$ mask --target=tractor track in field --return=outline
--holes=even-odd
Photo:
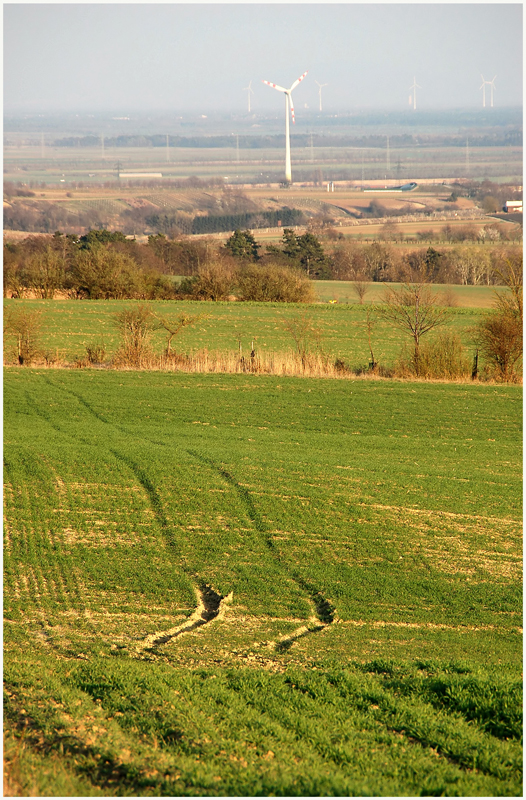
[[[183,634],[191,632],[215,620],[221,619],[226,612],[227,605],[232,602],[233,592],[224,597],[208,585],[202,585],[196,592],[197,600],[197,606],[194,612],[185,622],[178,626],[164,631],[156,632],[145,637],[136,647],[138,653],[146,651],[167,643]]]
[[[185,633],[192,632],[205,625],[224,616],[228,604],[232,601],[233,591],[225,596],[218,593],[199,576],[180,566],[194,584],[197,600],[196,610],[184,623],[164,631],[159,631],[149,635],[136,645],[136,650],[139,654],[167,643]],[[313,612],[307,621],[293,632],[275,641],[260,643],[274,648],[277,653],[286,652],[298,639],[323,630],[332,624],[335,618],[335,609],[319,591],[294,570],[288,574],[301,590],[307,594]],[[187,448],[187,453],[220,475],[222,479],[233,487],[242,501],[248,516],[257,531],[262,537],[266,548],[281,568],[286,569],[273,538],[246,487],[240,484],[230,472],[207,456]],[[176,541],[168,521],[160,494],[143,467],[127,456],[110,446],[109,451],[133,473],[147,495],[150,507],[162,533],[171,548],[176,549]],[[59,388],[72,395],[96,420],[129,436],[134,434],[100,414],[78,393],[64,387]],[[27,392],[28,400],[36,412],[58,431],[63,432],[37,404]],[[156,445],[164,447],[165,443],[146,439]],[[53,382],[47,377],[46,382],[53,387]]]
[[[313,612],[306,623],[302,625],[290,633],[269,642],[261,643],[265,646],[273,649],[280,654],[288,651],[297,640],[314,633],[319,632],[329,627],[336,619],[334,607],[322,596],[320,592],[313,591],[312,587],[308,586],[299,578],[295,578],[296,582],[305,590],[309,593],[309,595]]]

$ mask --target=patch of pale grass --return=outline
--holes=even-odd
[[[503,526],[503,520],[461,514],[375,505],[374,508],[382,508],[382,522],[389,521],[396,528],[402,528],[404,532],[404,541],[395,538],[401,557],[416,555],[421,557],[435,569],[448,575],[461,574],[475,578],[483,571],[493,578],[507,580],[520,580],[522,573],[521,526],[519,522],[510,520]],[[406,544],[408,531],[410,543]]]

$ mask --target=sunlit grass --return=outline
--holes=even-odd
[[[8,369],[5,381],[5,658],[8,779],[17,793],[178,796],[183,795],[520,795],[521,589],[521,393],[518,387],[320,380],[259,376],[91,372]],[[197,587],[206,583],[231,600],[221,618],[149,650],[139,646],[148,636],[177,627],[194,613]]]

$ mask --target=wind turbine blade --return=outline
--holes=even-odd
[[[305,71],[301,76],[301,77],[296,80],[291,86],[289,91],[291,91],[304,79],[308,72],[309,71]]]
[[[289,91],[282,87],[270,82],[263,80],[262,82],[267,85],[268,85],[277,90],[286,93]]]

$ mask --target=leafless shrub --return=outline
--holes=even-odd
[[[487,363],[489,376],[504,382],[514,382],[518,379],[517,366],[523,354],[522,326],[516,317],[499,309],[484,316],[477,326],[474,333],[474,340],[480,354],[486,359]]]
[[[448,330],[442,330],[433,340],[422,343],[419,356],[419,373],[420,377],[452,380],[462,378],[468,378],[471,373],[471,363],[469,357],[465,353],[462,343],[458,334]]]
[[[358,298],[360,304],[363,304],[365,296],[370,289],[370,286],[368,282],[363,280],[358,280],[353,282],[352,288],[354,292]]]
[[[498,276],[508,289],[508,293],[496,292],[495,310],[483,316],[474,331],[474,340],[481,355],[486,359],[488,370],[491,376],[500,381],[511,382],[518,380],[517,368],[523,354],[523,286],[522,259],[508,259],[504,268],[498,271]]]
[[[183,296],[189,296],[195,299],[216,301],[221,300],[225,300],[232,292],[234,276],[234,269],[228,264],[217,261],[199,267],[197,274],[190,278],[184,279],[179,286],[179,290]]]
[[[114,323],[121,334],[122,340],[120,347],[114,357],[114,362],[120,365],[140,368],[146,365],[153,355],[150,345],[151,334],[155,325],[155,318],[151,307],[147,304],[139,303],[114,315]]]
[[[451,287],[447,287],[439,296],[438,299],[441,304],[442,305],[449,308],[453,308],[458,306],[458,300],[457,296],[454,291]]]
[[[6,335],[10,336],[15,339],[18,364],[27,366],[31,364],[37,356],[41,354],[41,333],[42,327],[41,316],[42,312],[38,310],[33,310],[22,307],[18,307],[14,309],[8,309],[4,316],[4,331]]]
[[[297,356],[304,370],[310,362],[317,358],[328,360],[322,349],[322,334],[318,326],[314,324],[308,311],[305,311],[295,317],[283,320],[283,327],[290,334],[294,341]]]
[[[101,340],[101,341],[96,342],[86,345],[86,355],[87,359],[90,364],[99,364],[103,362],[106,354],[105,343]]]

